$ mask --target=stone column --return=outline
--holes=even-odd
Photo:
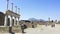
[[[12,26],[12,19],[13,19],[11,15],[10,22],[10,26]]]
[[[7,22],[8,16],[6,14],[5,19],[4,26],[7,26]]]
[[[17,25],[19,25],[19,16],[18,18]]]
[[[16,18],[15,16],[14,22],[14,26],[16,26]]]

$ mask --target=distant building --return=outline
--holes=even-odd
[[[31,21],[27,20],[21,20],[20,23],[31,23]]]

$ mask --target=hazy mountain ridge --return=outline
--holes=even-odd
[[[46,21],[42,19],[30,18],[27,20],[34,22],[46,22]]]

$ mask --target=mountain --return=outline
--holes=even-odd
[[[34,22],[46,22],[46,21],[42,19],[30,18],[27,20]]]
[[[39,22],[46,22],[46,21],[42,19],[38,19]]]
[[[29,18],[28,20],[33,22],[38,20],[35,18]]]

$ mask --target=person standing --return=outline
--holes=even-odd
[[[24,32],[24,24],[21,24],[21,28],[23,34]]]
[[[22,33],[25,33],[24,30],[25,29],[27,28],[26,24],[21,24],[21,27]]]

